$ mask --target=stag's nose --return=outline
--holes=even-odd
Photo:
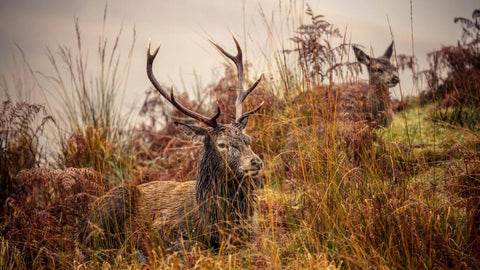
[[[260,158],[256,157],[254,157],[251,161],[252,167],[254,167],[254,168],[259,170],[263,168],[264,166],[263,162]]]
[[[394,75],[391,81],[391,83],[395,85],[396,84],[400,81],[399,80],[398,76]]]

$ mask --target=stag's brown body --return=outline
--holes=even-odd
[[[229,124],[220,124],[215,121],[220,114],[220,109],[213,117],[208,118],[190,110],[177,102],[172,91],[169,95],[159,84],[153,75],[152,64],[159,48],[152,53],[148,47],[147,62],[147,73],[150,80],[159,93],[183,113],[205,124],[207,128],[175,122],[190,140],[203,144],[203,150],[199,162],[197,181],[178,182],[174,181],[157,181],[135,186],[123,186],[113,189],[105,196],[99,199],[91,210],[81,221],[78,227],[77,239],[82,251],[91,247],[118,248],[125,244],[127,239],[133,239],[132,234],[150,226],[163,241],[174,245],[183,239],[190,239],[204,243],[209,246],[218,247],[223,240],[242,236],[248,229],[249,220],[252,215],[255,199],[254,194],[257,178],[263,167],[263,162],[250,148],[251,138],[243,132],[248,122],[248,117],[261,107],[242,113],[242,103],[249,93],[254,90],[260,79],[247,90],[243,89],[243,71],[242,54],[238,43],[234,38],[238,53],[234,56],[230,55],[219,46],[213,43],[222,53],[234,62],[238,70],[239,94],[235,103],[236,115],[235,121]]]

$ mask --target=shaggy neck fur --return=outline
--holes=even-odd
[[[200,229],[202,227],[209,243],[213,246],[218,246],[221,242],[220,233],[225,232],[229,234],[235,233],[247,221],[251,214],[251,210],[254,203],[254,187],[253,180],[249,177],[244,177],[243,173],[240,169],[240,164],[229,162],[229,157],[222,157],[211,140],[207,140],[202,158],[199,165],[198,176],[195,193],[197,204],[199,208],[200,222]]]

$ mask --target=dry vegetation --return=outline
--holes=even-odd
[[[0,225],[0,269],[70,269],[74,267],[168,269],[191,268],[201,269],[272,268],[301,269],[343,268],[364,269],[476,269],[480,268],[480,105],[480,10],[475,10],[471,18],[458,18],[454,22],[462,24],[465,33],[457,46],[444,47],[430,55],[431,69],[424,71],[430,86],[419,98],[414,98],[395,115],[391,125],[383,129],[373,129],[361,121],[355,122],[343,121],[338,115],[335,93],[340,84],[317,85],[333,72],[342,72],[342,46],[336,49],[309,39],[321,32],[334,39],[342,36],[324,20],[308,11],[313,24],[303,25],[297,35],[294,44],[309,44],[288,52],[300,55],[294,63],[289,63],[281,51],[277,56],[280,74],[259,86],[265,89],[254,91],[252,100],[263,100],[267,102],[246,128],[253,139],[253,149],[265,162],[263,184],[257,195],[258,220],[256,236],[242,246],[222,245],[219,250],[203,249],[193,245],[170,247],[150,242],[150,255],[146,261],[139,260],[135,250],[125,248],[104,261],[106,250],[98,250],[97,259],[82,265],[75,254],[74,232],[76,224],[96,198],[120,183],[137,184],[157,180],[175,179],[181,181],[194,179],[199,147],[181,139],[171,120],[182,117],[179,112],[166,110],[161,100],[154,95],[148,95],[141,112],[149,121],[131,131],[122,130],[122,125],[110,120],[106,126],[105,117],[115,117],[106,112],[83,117],[81,122],[75,121],[60,143],[62,151],[52,164],[62,170],[38,168],[45,155],[38,142],[44,123],[52,118],[40,106],[5,102],[0,113],[1,210]],[[227,68],[227,75],[208,89],[219,101],[223,114],[221,121],[231,120],[233,115],[225,105],[234,97],[235,77]],[[207,111],[214,109],[208,101],[191,102],[185,94],[183,100],[189,107]],[[344,70],[349,87],[360,87],[355,83],[353,66],[349,63]],[[322,62],[313,62],[310,53],[323,55]],[[88,97],[76,102],[87,106]]]

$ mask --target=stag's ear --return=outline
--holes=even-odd
[[[394,43],[392,40],[392,42],[385,52],[383,56],[387,58],[388,59],[390,59],[392,55],[393,51],[393,47]]]
[[[179,122],[174,121],[175,125],[181,130],[188,139],[194,142],[203,143],[205,142],[205,138],[208,136],[208,132],[205,128],[192,125],[190,125]]]
[[[359,62],[364,64],[368,66],[370,63],[370,57],[360,49],[355,46],[352,46],[356,57]]]

